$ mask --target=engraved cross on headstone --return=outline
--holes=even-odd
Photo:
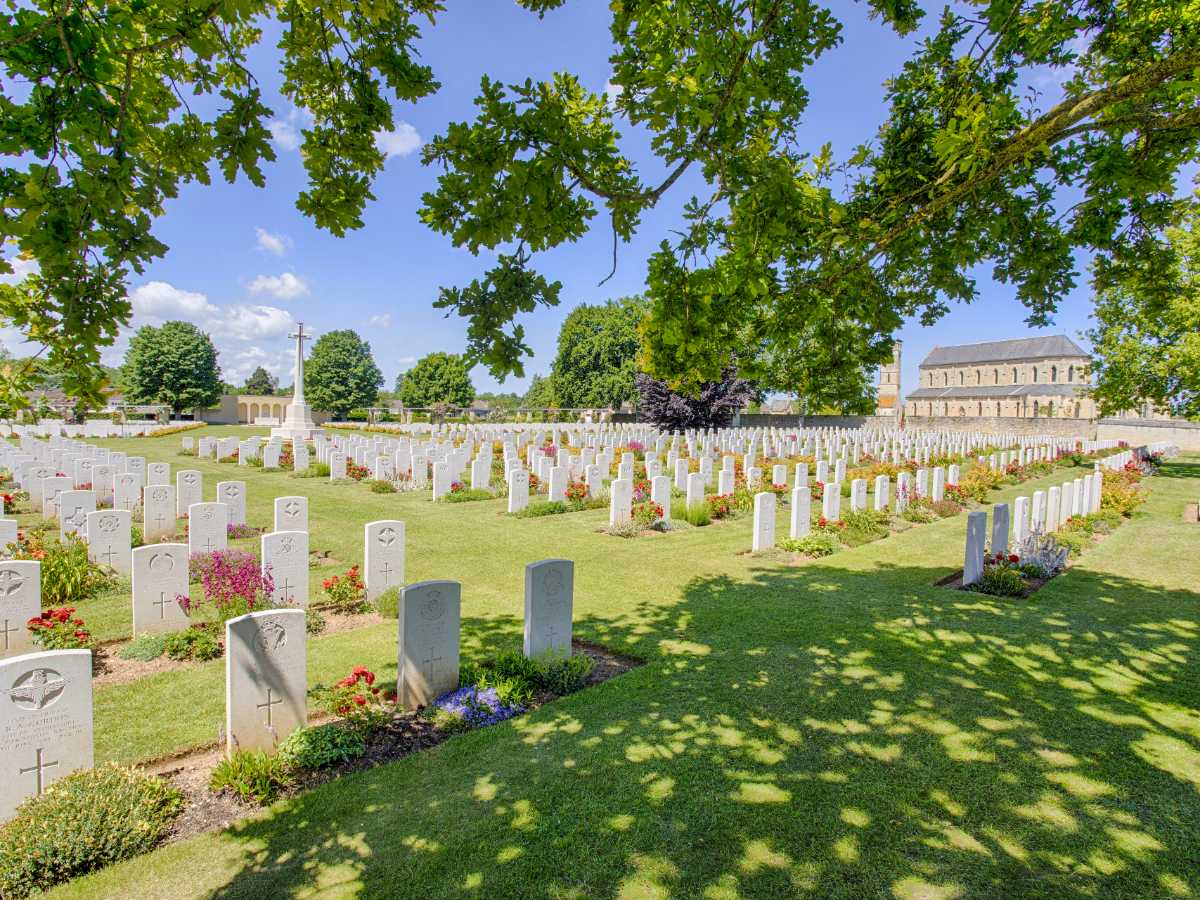
[[[43,793],[44,787],[44,781],[43,774],[46,769],[60,765],[57,761],[53,761],[47,762],[43,760],[43,748],[36,749],[35,765],[30,767],[21,768],[18,772],[22,775],[29,774],[35,774],[36,782],[36,793],[38,797]]]
[[[160,599],[156,601],[152,601],[152,605],[159,607],[160,611],[160,619],[165,619],[165,607],[168,602],[166,599],[164,591],[160,591]]]
[[[426,670],[426,682],[429,687],[433,685],[437,669],[437,663],[443,661],[443,657],[437,656],[438,657],[431,656],[423,661],[422,665]]]
[[[290,583],[290,578],[285,576],[285,578],[281,587],[281,599],[286,602],[291,596],[290,591],[292,587]]]
[[[107,564],[111,567],[113,558],[116,554],[115,550],[110,546],[109,546],[105,553],[102,554]]]
[[[391,575],[393,571],[389,562],[385,560],[382,567],[382,573],[384,577],[384,583],[385,587],[391,585]]]
[[[156,518],[156,522],[157,526],[161,529],[166,519],[166,515],[160,510]]]
[[[273,727],[273,706],[283,703],[281,698],[274,697],[272,689],[268,687],[266,701],[257,705],[256,708],[265,709],[266,713],[266,720],[265,724],[269,728]]]
[[[18,633],[19,629],[11,625],[10,619],[4,619],[2,632],[3,636],[4,650],[10,649],[11,645],[9,635],[14,633]]]

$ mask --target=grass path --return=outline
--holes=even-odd
[[[627,542],[592,533],[605,519],[603,511],[533,520],[496,519],[499,503],[447,505],[241,469],[250,486],[250,522],[268,522],[270,498],[299,486],[310,496],[313,545],[355,562],[364,521],[391,515],[408,521],[408,578],[450,577],[464,582],[464,648],[468,655],[519,644],[523,565],[548,555],[575,558],[577,635],[648,659],[640,669],[501,726],[457,737],[433,751],[326,785],[222,833],[201,836],[63,887],[61,896],[163,897],[368,896],[727,897],[1188,896],[1200,890],[1200,683],[1196,666],[1200,533],[1180,521],[1183,502],[1200,494],[1200,461],[1187,458],[1164,470],[1143,513],[1084,555],[1080,564],[1027,601],[994,600],[931,586],[961,563],[964,517],[928,525],[797,568],[748,556],[749,522]],[[220,717],[220,667],[213,665],[101,690],[97,694],[97,756],[127,760],[214,736]],[[324,678],[364,661],[394,678],[394,635],[386,624],[312,641],[309,676]],[[232,466],[204,463],[206,498]],[[1030,493],[1032,481],[999,496]]]

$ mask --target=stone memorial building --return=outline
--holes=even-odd
[[[1087,354],[1065,335],[1055,335],[934,348],[919,366],[919,386],[905,398],[905,415],[912,417],[995,417],[1092,419],[1095,415],[1095,402],[1086,395],[1090,386]]]

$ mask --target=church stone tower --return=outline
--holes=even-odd
[[[894,342],[893,357],[891,363],[880,366],[877,396],[877,405],[875,413],[878,416],[900,416],[900,388],[901,354],[902,342],[898,340]]]

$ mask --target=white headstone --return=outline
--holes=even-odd
[[[526,656],[532,658],[546,652],[567,656],[571,655],[573,591],[573,561],[561,559],[549,559],[527,565],[525,572],[524,650]]]
[[[114,508],[132,511],[139,503],[142,489],[141,476],[135,472],[120,473],[115,476],[114,499]]]
[[[757,553],[766,551],[774,548],[775,542],[776,497],[773,492],[760,492],[754,496],[754,513],[752,551]]]
[[[188,514],[189,506],[203,502],[203,484],[201,471],[193,470],[182,470],[176,473],[176,510],[177,516],[181,517]]]
[[[22,801],[41,794],[55,781],[77,770],[90,768],[93,764],[92,652],[88,650],[52,650],[27,654],[0,661],[0,821],[11,820]]]
[[[397,520],[382,520],[366,523],[364,530],[364,579],[366,600],[373,601],[389,588],[403,586],[405,577],[405,523]]]
[[[984,563],[984,550],[986,537],[987,517],[986,511],[968,512],[963,577],[963,585],[969,585],[974,584],[982,578]]]
[[[270,749],[307,722],[306,703],[307,682],[305,612],[298,609],[279,609],[255,612],[231,619],[226,624],[226,731],[227,751],[259,749]]]
[[[628,479],[619,478],[610,483],[610,507],[609,528],[621,527],[631,521],[632,497],[633,482]]]
[[[193,503],[188,508],[188,546],[190,554],[210,554],[216,551],[227,549],[228,543],[227,535],[229,520],[229,510],[225,503]]]
[[[991,549],[994,554],[999,553],[1007,554],[1009,543],[1009,506],[1005,503],[998,503],[993,507],[992,514]]]
[[[293,470],[296,472],[306,472],[310,464],[310,454],[306,445],[300,444],[295,447],[293,455]]]
[[[174,488],[169,485],[147,485],[143,490],[143,538],[145,543],[155,543],[165,538],[173,538],[176,528],[176,511],[174,493]]]
[[[308,531],[308,498],[304,496],[286,496],[276,498],[274,502],[274,531]]]
[[[25,624],[40,613],[40,562],[35,560],[0,561],[0,656],[9,656],[27,651],[32,645],[32,636]]]
[[[87,538],[89,557],[96,562],[110,567],[122,575],[130,575],[132,565],[131,528],[131,516],[128,510],[112,509],[93,512],[87,515]]]
[[[68,535],[75,534],[82,540],[86,534],[87,515],[96,510],[96,496],[92,490],[72,490],[62,492],[58,499],[58,515],[60,526],[60,541],[66,542]]]
[[[246,483],[242,481],[227,481],[218,483],[216,497],[217,501],[228,505],[229,525],[246,525]]]
[[[890,478],[885,474],[876,477],[874,484],[874,507],[875,511],[880,512],[886,511],[891,505],[890,496]]]
[[[705,483],[704,476],[698,472],[688,474],[686,481],[686,504],[688,509],[693,509],[701,507],[705,502]]]
[[[508,489],[507,512],[516,513],[528,506],[529,496],[529,472],[523,468],[515,468],[509,472],[508,481]]]
[[[134,634],[177,631],[188,627],[190,623],[189,615],[177,598],[188,596],[188,546],[181,543],[162,543],[134,548],[132,552],[132,602]]]
[[[426,581],[407,586],[402,590],[399,608],[399,645],[397,691],[399,705],[407,711],[429,705],[440,695],[457,689],[459,685],[459,650],[461,585],[452,581]]]
[[[550,471],[548,494],[548,500],[551,502],[564,502],[566,498],[566,490],[568,478],[568,472],[565,466],[553,466]]]
[[[146,465],[146,485],[170,485],[170,463],[157,462]]]
[[[794,488],[791,493],[790,519],[789,537],[794,540],[802,538],[811,532],[811,491],[808,486]]]
[[[337,449],[330,452],[329,458],[330,480],[336,480],[347,478],[347,457],[344,451]]]
[[[273,582],[272,602],[276,605],[306,608],[309,602],[309,537],[307,531],[284,531],[264,534],[261,539],[262,572],[270,574]]]
[[[662,509],[664,521],[671,519],[672,485],[670,477],[660,474],[651,479],[651,500]]]
[[[850,504],[851,511],[862,511],[866,509],[867,501],[867,484],[865,479],[853,479],[851,483]]]

